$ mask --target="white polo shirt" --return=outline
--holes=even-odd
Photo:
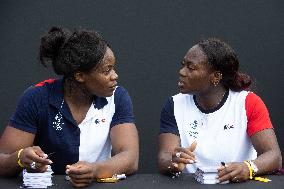
[[[263,103],[259,97],[253,93],[250,93],[246,91],[236,92],[228,90],[220,104],[214,109],[207,111],[202,109],[197,103],[195,99],[195,96],[186,94],[178,94],[169,99],[163,109],[161,115],[161,120],[160,133],[172,133],[180,136],[182,147],[189,147],[193,141],[197,141],[197,146],[194,152],[198,162],[194,164],[188,164],[186,167],[185,172],[195,173],[197,167],[204,166],[215,166],[220,165],[220,162],[241,162],[245,160],[251,160],[258,157],[249,137],[261,130],[268,128],[272,128],[268,113]]]

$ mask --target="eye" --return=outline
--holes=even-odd
[[[103,71],[104,76],[105,75],[109,75],[110,73],[114,68],[115,67],[108,67],[104,70]]]
[[[190,70],[195,70],[195,68],[189,65],[185,66]]]

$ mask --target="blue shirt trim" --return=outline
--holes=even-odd
[[[166,102],[163,108],[162,108],[160,120],[160,134],[165,133],[171,133],[176,135],[179,136],[179,132],[176,121],[174,114],[174,104],[173,99],[171,96]]]

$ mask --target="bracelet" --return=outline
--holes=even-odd
[[[253,171],[251,166],[249,162],[248,161],[244,161],[244,163],[248,166],[249,170],[249,178],[252,179],[253,179],[253,174],[252,173]]]
[[[253,170],[253,168],[250,162],[248,161],[244,161],[244,163],[248,166],[249,170],[249,178],[252,180],[253,179],[257,181],[263,182],[267,182],[272,181],[270,179],[262,177],[254,177]]]
[[[181,172],[174,172],[171,167],[172,164],[173,165],[172,159],[171,161],[171,165],[170,165],[168,166],[169,172],[168,173],[173,177],[171,178],[176,178],[180,176],[181,174]]]
[[[18,165],[22,168],[26,167],[21,163],[20,156],[23,150],[24,149],[20,149],[17,154],[17,161]]]

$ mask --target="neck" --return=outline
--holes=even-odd
[[[85,90],[79,83],[73,80],[68,80],[67,78],[64,82],[63,86],[64,94],[64,100],[69,104],[71,104],[78,107],[83,106],[88,106],[92,103],[93,99],[93,95],[92,95]]]
[[[217,107],[221,102],[225,95],[226,91],[226,89],[222,86],[218,86],[220,87],[215,87],[212,89],[209,90],[211,91],[204,94],[197,94],[196,97],[196,101],[200,107],[201,107],[205,110],[213,109]]]

